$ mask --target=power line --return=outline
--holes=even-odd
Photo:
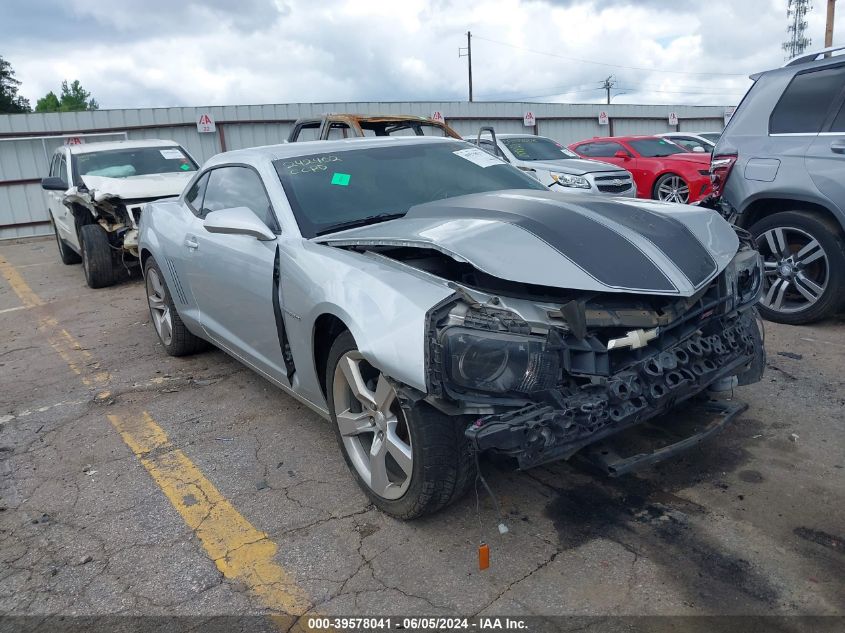
[[[514,97],[513,91],[505,93],[500,93],[481,95],[481,98],[489,99],[499,97],[508,97],[516,99],[527,99],[545,96],[571,94],[589,92],[604,89],[600,87],[596,87],[591,84],[583,84],[576,86],[564,86],[548,88],[544,90],[556,91],[558,92],[547,92],[541,95]]]
[[[688,75],[719,76],[728,76],[745,77],[743,73],[696,72],[692,71],[680,71],[663,69],[651,68],[628,66],[565,56],[543,51],[527,48],[481,36],[474,35],[475,38],[523,51],[532,53],[566,60],[615,68],[621,68],[631,70]]]
[[[523,95],[516,96],[512,93],[501,93],[481,95],[480,97],[485,99],[506,98],[512,100],[526,100],[545,97],[587,93],[606,89],[603,80],[600,85],[596,87],[589,84],[583,84],[576,86],[563,86],[547,88],[545,93],[527,96]],[[619,87],[620,90],[631,91],[640,91],[673,94],[707,95],[722,96],[741,96],[745,92],[741,90],[713,91],[703,90],[664,90],[648,84],[635,84]],[[697,86],[677,86],[681,88],[697,88]]]

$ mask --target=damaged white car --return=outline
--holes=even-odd
[[[668,411],[676,414],[667,429],[677,431],[692,412],[678,405],[709,390],[725,390],[760,379],[765,357],[754,309],[762,287],[763,266],[749,234],[733,228],[711,209],[591,195],[563,197],[514,167],[461,140],[420,137],[305,142],[227,152],[210,159],[178,200],[150,203],[141,220],[140,247],[151,319],[164,350],[176,356],[194,353],[211,341],[331,421],[352,474],[377,507],[397,517],[410,518],[435,511],[460,496],[475,477],[474,453],[491,450],[511,456],[524,468],[586,452]],[[708,420],[678,440],[648,453],[629,442],[622,449],[636,453],[631,459],[605,448],[595,450],[605,471],[617,475],[674,454],[710,436],[745,408],[740,404],[704,401]]]
[[[49,176],[42,179],[41,184],[47,195],[50,219],[54,229],[61,259],[66,265],[82,262],[87,284],[94,289],[114,284],[120,270],[138,266],[138,221],[144,205],[148,202],[179,195],[197,170],[197,164],[184,148],[169,140],[134,140],[63,146],[56,150],[51,161]]]

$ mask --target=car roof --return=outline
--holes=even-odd
[[[143,140],[130,140],[99,142],[85,143],[77,145],[68,145],[62,147],[67,147],[72,155],[123,149],[131,149],[153,147],[169,147],[178,146],[179,144],[172,140],[156,139],[145,139]]]
[[[529,132],[524,133],[497,133],[496,136],[498,138],[518,138],[529,137],[546,138],[550,138],[540,135],[536,135]],[[477,135],[474,135],[469,138],[477,138]],[[463,138],[468,138],[466,136]]]
[[[619,141],[626,141],[644,139],[650,139],[655,138],[655,135],[631,135],[629,136],[620,136],[594,137],[577,141],[571,144],[580,144],[590,142]]]
[[[206,162],[204,166],[208,166],[236,162],[252,163],[341,151],[366,148],[416,144],[461,143],[459,139],[448,137],[401,137],[385,136],[383,137],[368,137],[337,140],[316,140],[255,147],[225,152],[216,155]]]
[[[696,136],[700,137],[704,134],[720,134],[720,132],[688,132],[685,131],[681,132],[672,132],[660,133],[656,135],[662,137],[685,136]]]

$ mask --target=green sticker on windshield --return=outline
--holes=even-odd
[[[184,162],[181,166],[180,164],[180,169],[184,171],[187,171],[191,169],[191,167],[189,164],[185,163]]]
[[[350,174],[339,173],[335,172],[332,177],[331,181],[331,185],[348,186],[351,178]]]

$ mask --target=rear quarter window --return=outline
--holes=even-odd
[[[798,74],[792,79],[772,112],[769,123],[769,134],[818,134],[831,107],[837,103],[845,85],[845,65]]]

